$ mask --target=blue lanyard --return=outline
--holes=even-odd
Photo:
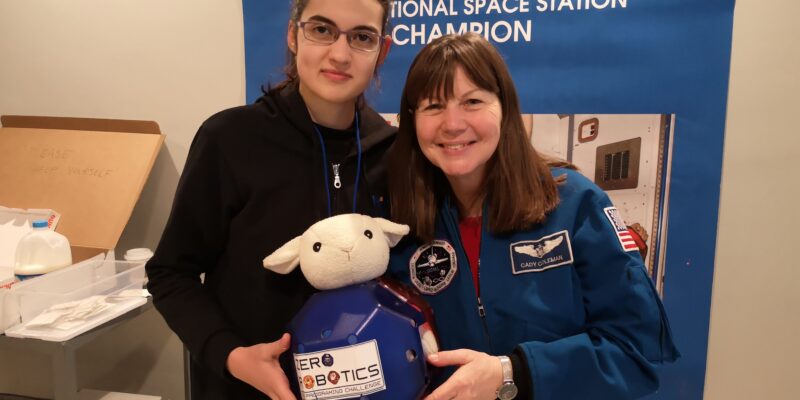
[[[355,117],[355,133],[357,148],[357,171],[354,185],[353,200],[353,205],[352,212],[356,213],[357,208],[358,190],[360,177],[362,152],[360,138],[359,114],[356,110]],[[325,185],[327,197],[327,212],[329,217],[332,216],[331,194],[329,186],[329,176],[327,171],[328,165],[324,139],[319,129],[315,123],[314,128],[318,136],[322,148],[323,166]]]

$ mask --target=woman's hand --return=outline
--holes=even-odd
[[[286,332],[279,340],[269,343],[259,344],[247,347],[238,347],[229,354],[227,361],[227,369],[234,377],[247,383],[267,395],[274,400],[296,400],[290,389],[288,380],[279,363],[279,356],[290,347],[290,335]]]
[[[428,357],[428,362],[435,366],[441,367],[450,366],[459,366],[455,373],[445,382],[424,399],[426,400],[435,400],[468,399],[489,400],[496,399],[496,391],[503,382],[502,373],[502,367],[498,358],[485,353],[464,349],[449,351],[442,351]]]

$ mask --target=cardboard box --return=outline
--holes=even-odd
[[[0,206],[25,209],[37,208],[54,209],[62,215],[56,231],[66,236],[71,244],[74,264],[115,247],[129,219],[157,156],[164,139],[157,124],[152,121],[143,121],[27,116],[2,116],[0,131]]]
[[[62,216],[55,230],[69,238],[74,264],[115,248],[150,172],[164,139],[157,124],[151,121],[139,121],[75,118],[20,116],[1,116],[0,125],[0,205],[11,208],[30,209],[54,209]],[[9,289],[0,289],[0,333],[19,321],[19,310],[16,303],[7,299]]]

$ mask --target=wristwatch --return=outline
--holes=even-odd
[[[503,374],[503,382],[497,390],[496,395],[499,400],[512,400],[518,395],[518,389],[513,380],[513,373],[511,360],[506,356],[497,356],[500,360]]]

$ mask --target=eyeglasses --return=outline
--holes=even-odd
[[[355,29],[348,31],[341,30],[334,25],[319,21],[305,21],[296,23],[302,31],[305,38],[313,42],[325,45],[333,44],[338,39],[341,34],[345,34],[349,46],[354,50],[365,52],[374,52],[378,49],[382,40],[381,36],[375,32],[362,29]]]

